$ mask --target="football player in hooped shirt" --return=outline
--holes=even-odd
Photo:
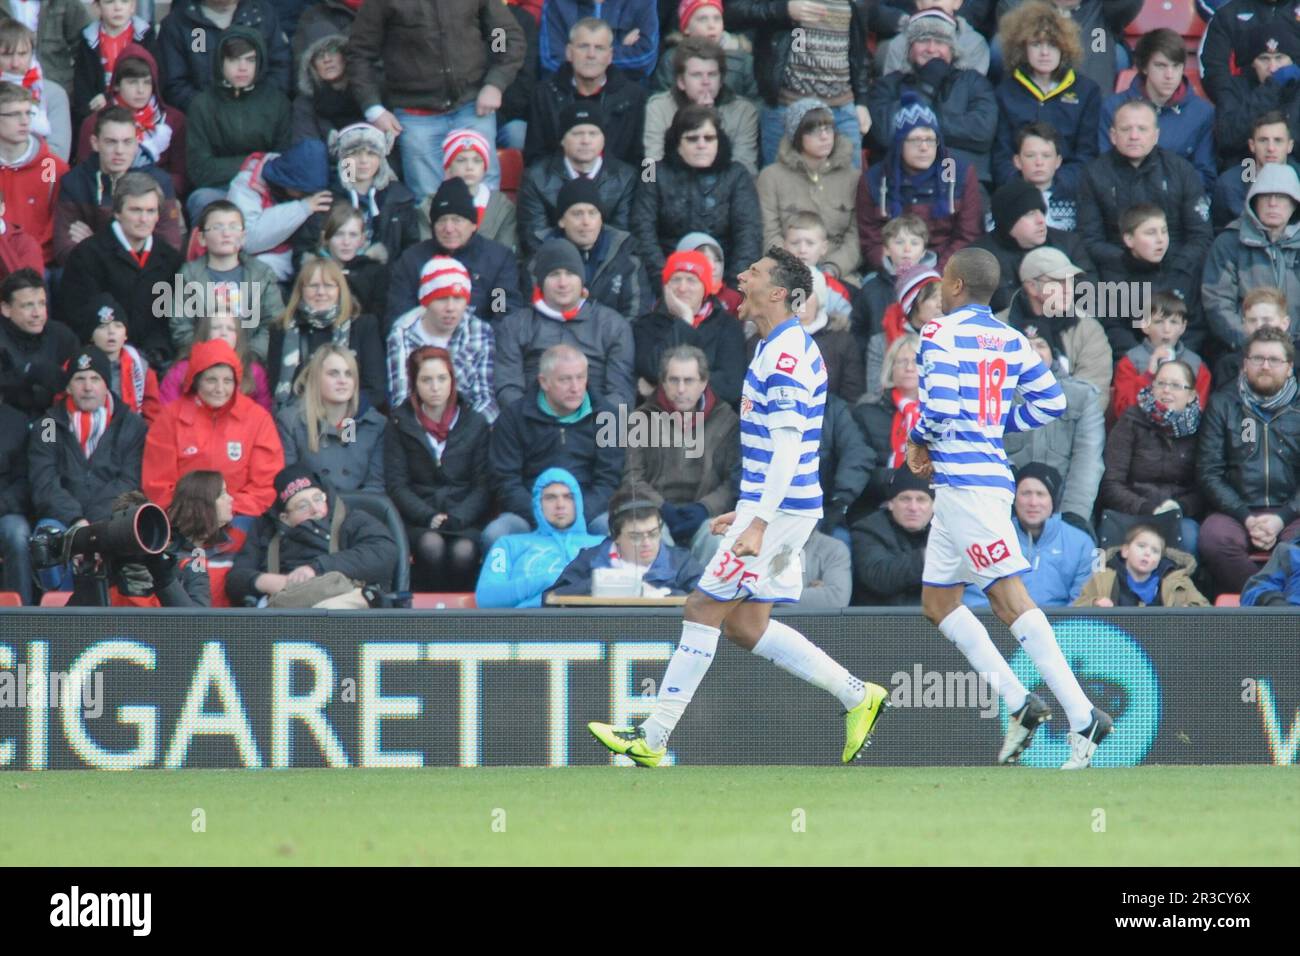
[[[712,519],[711,531],[725,535],[718,552],[686,602],[681,640],[666,669],[653,713],[639,728],[619,728],[593,721],[588,728],[604,746],[641,766],[656,767],[667,753],[667,741],[712,662],[723,627],[729,640],[837,697],[846,710],[846,740],[841,759],[850,763],[867,743],[889,694],[882,686],[860,681],[795,629],[769,618],[773,602],[797,602],[802,590],[802,549],[823,513],[818,456],[828,379],[818,347],[796,317],[813,288],[809,267],[783,249],[773,248],[739,277],[740,319],[754,321],[762,338],[746,374],[742,392],[741,425],[742,477],[737,511]]]
[[[959,648],[977,672],[995,682],[1011,716],[998,763],[1016,763],[1038,727],[1051,716],[1045,703],[1020,683],[978,619],[962,602],[963,585],[974,582],[986,592],[993,609],[1028,654],[1068,714],[1070,754],[1061,769],[1087,768],[1097,746],[1113,727],[1110,715],[1092,706],[1060,650],[1048,620],[1030,598],[1019,576],[1029,568],[1010,517],[1015,488],[1002,443],[1003,432],[1040,428],[1066,411],[1063,390],[1022,334],[994,318],[988,304],[1000,281],[998,260],[987,251],[969,247],[954,254],[944,269],[941,285],[942,316],[921,330],[920,417],[908,437],[907,464],[920,478],[933,476],[936,492],[923,576],[922,602],[924,614]],[[1018,391],[1024,404],[1012,404]]]

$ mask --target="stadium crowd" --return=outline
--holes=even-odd
[[[1029,592],[1043,606],[1199,606],[1223,592],[1249,604],[1300,603],[1300,400],[1295,367],[1300,327],[1300,23],[1272,0],[1227,0],[1207,21],[1202,50],[1174,30],[1154,29],[1125,45],[1142,0],[293,0],[176,0],[158,24],[139,0],[3,0],[0,22],[0,583],[27,604],[76,585],[72,564],[34,568],[27,544],[35,529],[75,529],[146,498],[169,511],[174,535],[165,555],[113,571],[113,604],[373,607],[409,580],[415,591],[475,591],[478,607],[541,606],[546,592],[587,593],[599,568],[632,568],[651,594],[688,592],[717,548],[708,520],[734,508],[739,478],[740,387],[757,337],[737,316],[736,276],[774,245],[812,266],[815,290],[799,318],[824,355],[830,384],[820,450],[825,514],[804,555],[804,606],[918,605],[933,491],[904,466],[906,436],[919,411],[917,345],[939,308],[939,276],[952,253],[972,243],[995,254],[1003,271],[994,311],[1026,336],[1063,385],[1069,410],[1048,428],[1006,437]]]

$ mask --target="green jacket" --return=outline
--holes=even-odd
[[[243,162],[254,152],[284,151],[291,145],[291,106],[285,94],[265,80],[267,57],[263,38],[258,31],[237,24],[224,32],[213,60],[214,86],[194,96],[187,113],[187,172],[194,187],[225,188],[238,173]],[[245,91],[235,91],[222,78],[223,49],[237,36],[251,42],[257,51],[257,69],[253,86]]]

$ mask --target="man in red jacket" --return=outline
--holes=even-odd
[[[24,268],[29,268],[39,273],[43,272],[44,264],[40,246],[17,225],[12,225],[5,221],[5,203],[3,191],[0,191],[0,279]]]
[[[43,262],[48,266],[53,260],[53,218],[59,180],[68,172],[68,164],[51,152],[47,144],[31,132],[33,99],[30,91],[16,84],[0,83],[0,193],[11,198],[5,222],[19,227],[41,245]]]

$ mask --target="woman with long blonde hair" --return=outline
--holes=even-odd
[[[286,466],[302,462],[341,492],[364,491],[380,493],[384,492],[383,443],[386,418],[370,405],[361,412],[358,363],[351,349],[328,341],[316,350],[298,377],[293,389],[294,400],[282,406],[276,416],[276,424],[284,446]]]
[[[385,408],[387,388],[384,349],[375,317],[361,313],[338,263],[329,259],[314,258],[303,262],[285,310],[271,328],[268,368],[275,405],[277,410],[292,400],[294,383],[312,354],[323,345],[329,343],[350,348],[356,355],[361,393],[367,407]]]

